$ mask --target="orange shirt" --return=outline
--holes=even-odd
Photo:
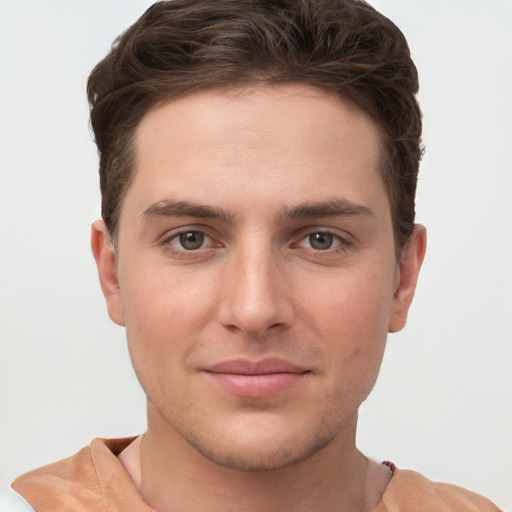
[[[143,502],[130,477],[116,457],[134,438],[108,440],[97,439],[71,457],[28,473],[18,478],[13,482],[12,487],[20,494],[39,512],[156,512]],[[373,512],[501,512],[498,508],[482,496],[452,485],[432,482],[415,471],[395,469],[393,476],[381,500]]]

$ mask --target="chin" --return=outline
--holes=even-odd
[[[217,465],[240,471],[251,472],[259,472],[280,470],[298,464],[307,459],[328,445],[332,439],[324,439],[318,438],[306,444],[297,445],[295,439],[274,448],[258,446],[249,447],[245,446],[237,448],[232,446],[225,449],[218,447],[205,446],[191,443],[202,455]]]
[[[211,431],[207,439],[202,436],[197,436],[195,432],[182,433],[189,445],[193,447],[203,456],[218,465],[240,471],[253,472],[273,471],[283,469],[298,464],[314,455],[331,443],[336,436],[337,430],[328,432],[320,425],[308,431],[298,431],[288,427],[284,432],[279,432],[280,429],[259,428],[256,424],[248,428],[239,428],[229,429],[217,437]]]

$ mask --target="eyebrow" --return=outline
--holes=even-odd
[[[220,208],[195,203],[187,201],[162,200],[155,203],[150,206],[143,212],[141,216],[146,219],[157,217],[186,216],[191,217],[220,220],[226,222],[232,222],[234,215]]]
[[[373,215],[372,209],[345,199],[330,199],[330,200],[312,203],[308,202],[292,207],[284,207],[281,212],[277,214],[277,222],[282,222],[286,219],[292,220],[297,219],[319,218],[323,217]],[[168,199],[159,201],[149,206],[141,215],[145,219],[150,219],[156,217],[167,217],[178,216],[211,219],[222,221],[227,223],[231,223],[236,215],[221,208],[207,205],[199,204],[188,201],[176,201]]]
[[[280,216],[280,221],[283,217],[290,219],[302,219],[341,216],[372,216],[373,212],[370,208],[353,202],[346,199],[336,199],[314,203],[307,203],[296,206],[292,208],[284,208],[283,212]]]

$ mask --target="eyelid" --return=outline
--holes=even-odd
[[[213,230],[206,226],[202,225],[187,225],[169,230],[163,235],[160,237],[159,244],[163,246],[175,255],[182,255],[184,256],[198,254],[210,250],[223,247],[222,243],[218,241],[218,236],[212,232]],[[182,234],[193,232],[202,233],[204,236],[206,245],[200,248],[193,250],[189,250],[182,248],[170,243],[174,240],[178,239]],[[210,243],[206,243],[206,239],[209,239]]]
[[[351,234],[346,231],[342,230],[338,228],[323,226],[308,226],[308,227],[300,229],[294,238],[298,241],[293,243],[296,244],[302,241],[308,237],[316,233],[324,233],[329,234],[338,239],[343,243],[348,245],[354,243],[355,239]]]
[[[314,231],[302,237],[296,245],[299,247],[303,247],[305,246],[301,243],[308,241],[311,236],[311,235],[318,234],[327,234],[332,235],[333,239],[333,245],[327,249],[326,249],[320,252],[326,252],[331,249],[333,249],[339,245],[344,243],[344,241],[340,236],[330,232],[326,231]],[[317,250],[318,249],[310,248],[313,250]]]
[[[182,234],[190,232],[198,232],[202,233],[210,238],[215,239],[219,238],[212,228],[208,226],[197,224],[188,224],[186,225],[181,225],[177,227],[166,230],[159,238],[160,242],[164,243]]]
[[[308,226],[308,227],[300,230],[297,234],[294,241],[290,246],[290,248],[303,252],[306,256],[314,257],[315,259],[322,258],[328,259],[331,258],[339,257],[351,248],[356,241],[350,233],[336,228],[323,226]],[[307,241],[308,237],[316,233],[327,233],[333,236],[337,242],[333,246],[326,249],[316,249],[307,245]],[[302,245],[304,241],[306,243]]]
[[[185,230],[184,232],[178,233],[174,235],[168,239],[167,243],[172,245],[185,252],[196,252],[202,249],[212,241],[212,238],[205,233],[201,231],[195,230]],[[203,235],[202,243],[200,248],[194,249],[189,249],[182,247],[178,247],[178,245],[174,245],[173,242],[177,241],[177,244],[182,245],[180,240],[182,235],[186,234],[188,233],[195,233]]]
[[[225,247],[225,243],[218,241],[222,238],[217,231],[209,226],[194,224],[189,225],[182,225],[167,231],[159,238],[158,245],[162,246],[173,256],[186,258],[200,255],[210,251]],[[309,226],[301,227],[292,237],[292,242],[287,246],[293,249],[303,249],[315,255],[328,257],[344,251],[358,241],[349,232],[330,226],[320,226]],[[197,249],[184,249],[169,242],[188,232],[199,232],[209,239],[204,246]],[[308,237],[316,233],[328,233],[334,237],[337,243],[328,249],[315,249],[301,245]]]

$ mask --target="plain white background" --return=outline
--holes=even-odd
[[[428,253],[408,326],[403,333],[391,336],[377,388],[361,409],[359,447],[373,458],[393,460],[399,467],[417,469],[432,479],[456,483],[489,496],[504,509],[512,509],[512,173],[509,160],[512,147],[512,2],[508,0],[462,0],[413,2],[405,0],[379,0],[372,3],[395,21],[406,34],[419,69],[427,151],[419,179],[418,218],[429,230]],[[96,436],[118,437],[140,433],[145,429],[145,400],[131,369],[122,329],[111,324],[106,313],[89,247],[89,224],[100,215],[96,151],[89,133],[85,95],[86,78],[93,65],[106,53],[113,38],[135,20],[151,2],[143,0],[36,1],[0,0],[0,483],[5,485],[20,473],[74,453]]]

